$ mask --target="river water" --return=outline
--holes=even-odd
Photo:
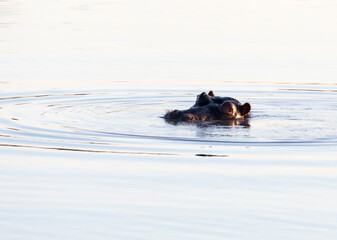
[[[226,1],[98,1],[90,0],[44,1],[40,0],[30,1],[0,1],[0,239],[279,239],[334,239],[337,234],[337,47],[337,23],[336,19],[337,3],[333,1],[242,1],[234,3]],[[251,104],[253,117],[245,125],[169,124],[162,117],[168,109],[187,109],[193,105],[197,94],[210,90],[220,96],[230,96]]]

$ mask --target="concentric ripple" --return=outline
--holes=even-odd
[[[167,122],[161,117],[167,109],[186,109],[193,104],[197,92],[182,90],[177,93],[173,90],[157,91],[152,90],[130,91],[113,90],[105,91],[87,91],[75,92],[57,91],[45,93],[23,93],[4,96],[0,99],[0,142],[1,146],[46,149],[126,154],[141,154],[176,155],[191,154],[199,156],[225,156],[220,147],[225,145],[244,146],[278,146],[299,145],[303,146],[332,145],[337,146],[337,114],[336,91],[332,89],[317,90],[308,87],[305,89],[301,88],[285,89],[280,88],[263,92],[256,89],[248,92],[232,91],[217,91],[219,95],[235,97],[242,101],[250,102],[253,107],[253,117],[249,121],[249,126],[198,125],[186,124],[173,125]],[[206,146],[201,153],[200,146]],[[219,146],[218,150],[212,146]]]

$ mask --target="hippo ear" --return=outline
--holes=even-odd
[[[209,91],[208,95],[214,97],[215,96],[212,90],[210,91]]]
[[[211,98],[210,97],[207,93],[204,92],[199,95],[198,96],[196,101],[196,105],[203,106],[204,106],[210,103],[211,102]]]
[[[251,111],[251,105],[248,103],[243,104],[240,108],[240,114],[243,116],[247,114]]]

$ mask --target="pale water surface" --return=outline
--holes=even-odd
[[[14,0],[0,3],[0,239],[227,239],[335,239],[337,232],[337,47],[337,1],[210,1],[95,1],[91,0],[33,1]],[[218,95],[238,98],[242,102],[251,102],[253,117],[243,126],[172,124],[165,122],[162,117],[168,109],[184,109],[193,105],[197,94],[211,89]]]

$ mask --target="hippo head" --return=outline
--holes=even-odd
[[[169,111],[164,117],[165,119],[170,120],[177,122],[181,121],[184,122],[198,122],[224,120],[229,120],[244,119],[250,117],[251,106],[248,102],[242,105],[238,100],[230,97],[222,97],[216,96],[211,90],[209,93],[203,92],[197,96],[195,104],[190,108],[186,110],[177,110]]]
[[[235,119],[249,117],[251,106],[248,102],[242,105],[239,101],[233,98],[227,97],[216,97],[213,92],[214,91],[210,91],[208,94],[204,92],[197,96],[196,102],[195,103],[194,108],[201,107],[206,107],[206,109],[208,104],[210,108],[214,109],[215,105],[218,108],[218,117],[220,120]],[[214,114],[217,112],[213,110]]]

